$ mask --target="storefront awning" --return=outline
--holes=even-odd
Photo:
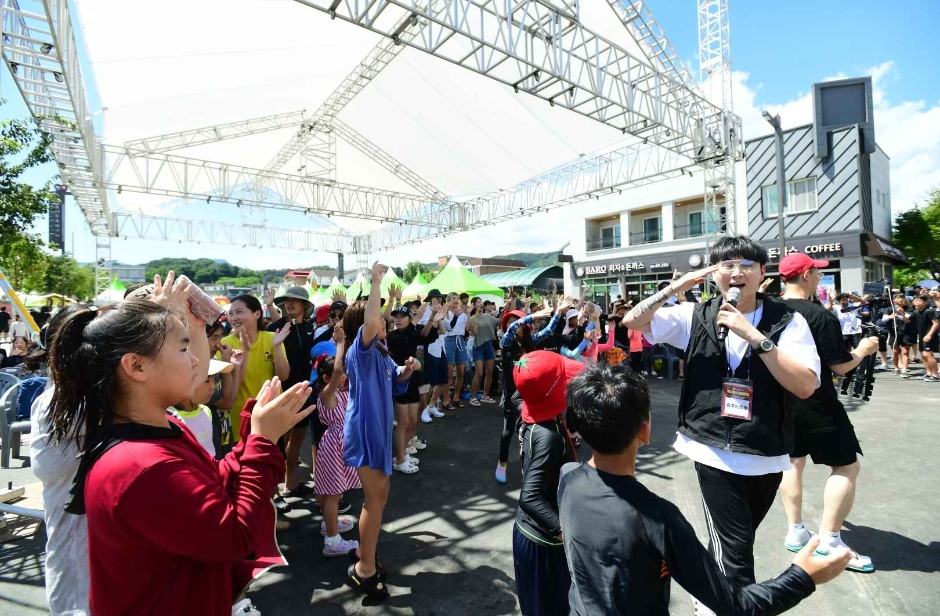
[[[885,257],[901,264],[908,264],[909,260],[900,248],[896,246],[889,241],[869,232],[865,237],[864,243],[865,255],[871,257]]]
[[[533,285],[538,278],[550,270],[557,270],[557,275],[549,277],[561,278],[563,274],[561,266],[545,266],[547,267],[529,268],[483,275],[481,278],[489,283],[502,288],[515,287],[528,287]]]

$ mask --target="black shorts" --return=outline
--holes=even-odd
[[[927,344],[925,343],[923,337],[920,337],[918,344],[918,350],[921,352],[938,352],[938,341],[936,333]]]
[[[312,439],[312,443],[314,446],[318,446],[328,427],[320,421],[319,412],[318,410],[314,410],[308,417],[311,428]]]
[[[895,348],[912,346],[914,343],[914,337],[908,334],[902,332],[898,334],[894,342],[894,346]]]
[[[416,404],[420,402],[420,395],[418,389],[420,385],[416,376],[418,375],[413,375],[409,382],[408,390],[403,394],[394,396],[394,401],[399,404]]]
[[[790,454],[792,458],[811,457],[814,464],[830,466],[847,466],[856,463],[858,454],[863,454],[852,424],[848,423],[841,426],[835,427],[825,431],[801,432],[795,433],[793,450]]]

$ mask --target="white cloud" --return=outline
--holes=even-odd
[[[891,85],[900,82],[902,74],[893,61],[887,61],[861,72],[872,77],[875,127],[875,140],[891,159],[891,189],[893,214],[908,209],[922,200],[930,188],[940,184],[940,101],[929,103],[923,100],[909,101],[895,101],[890,94]],[[812,122],[812,98],[809,90],[797,93],[793,99],[781,102],[761,100],[759,83],[754,84],[748,72],[735,72],[733,82],[735,110],[743,119],[745,139],[769,133],[768,125],[761,116],[762,109],[780,115],[785,128]],[[847,73],[826,77],[822,81],[847,78]]]

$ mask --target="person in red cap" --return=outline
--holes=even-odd
[[[824,506],[820,525],[818,554],[827,554],[834,550],[847,547],[840,535],[842,524],[851,510],[854,499],[856,482],[860,468],[858,457],[862,452],[852,424],[833,384],[832,374],[844,375],[857,367],[860,362],[878,349],[878,338],[874,336],[862,339],[852,352],[844,346],[842,329],[836,315],[812,301],[821,277],[820,269],[829,266],[828,261],[813,259],[801,252],[784,257],[778,269],[785,284],[784,300],[787,306],[804,317],[813,336],[821,362],[820,387],[807,399],[790,398],[788,406],[794,416],[794,439],[791,454],[791,469],[783,473],[780,490],[789,527],[783,546],[796,553],[814,536],[804,526],[802,516],[802,476],[808,454],[815,464],[828,465],[831,469],[824,492]],[[852,551],[852,557],[847,566],[849,570],[864,572],[875,571],[870,558]]]
[[[551,616],[568,614],[568,591],[570,582],[559,518],[557,495],[562,465],[576,460],[575,450],[561,417],[566,407],[567,382],[584,368],[584,364],[548,351],[535,351],[524,355],[513,365],[513,376],[521,406],[522,425],[519,431],[523,479],[513,533],[513,552],[516,586],[521,612],[524,616]]]

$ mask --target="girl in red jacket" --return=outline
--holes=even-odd
[[[284,471],[284,461],[275,441],[311,412],[313,407],[300,411],[311,390],[304,382],[281,394],[278,379],[265,383],[250,419],[250,436],[220,461],[213,460],[183,424],[167,415],[166,408],[193,395],[197,358],[190,352],[191,338],[205,335],[204,324],[190,315],[186,301],[193,287],[184,277],[174,285],[172,274],[165,285],[157,284],[154,300],[127,300],[102,308],[78,309],[64,319],[50,345],[50,363],[56,388],[51,410],[54,437],[60,439],[78,435],[83,455],[67,511],[87,515],[91,612],[97,616],[116,614],[203,614],[225,616],[260,562],[244,560],[250,555],[271,564],[279,558],[274,540],[274,511],[270,497]]]

